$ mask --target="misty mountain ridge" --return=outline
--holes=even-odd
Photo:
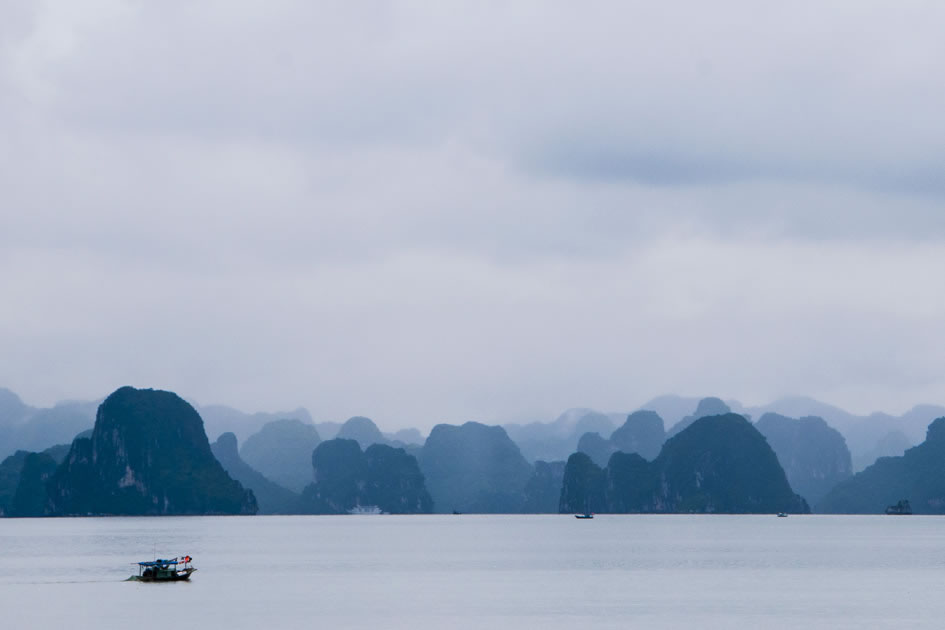
[[[716,399],[720,411],[725,407],[754,421],[769,412],[793,418],[820,417],[843,435],[852,458],[854,471],[861,470],[881,456],[898,455],[923,440],[928,422],[945,414],[945,406],[920,404],[899,415],[877,412],[861,416],[806,396],[789,396],[761,406],[747,406],[734,399]],[[39,452],[56,444],[70,443],[77,434],[91,430],[98,401],[64,401],[48,408],[35,407],[26,403],[12,390],[0,388],[0,459],[19,451]],[[579,448],[580,437],[595,432],[604,440],[609,440],[627,416],[622,413],[602,412],[586,407],[570,408],[552,421],[502,425],[528,461],[563,461]],[[208,405],[198,408],[208,434],[235,433],[241,445],[265,425],[275,420],[292,419],[315,427],[322,441],[338,436],[345,423],[330,421],[314,422],[310,413],[303,407],[287,412],[265,412],[247,413],[225,405]],[[696,410],[706,399],[668,394],[653,398],[641,407],[662,417],[671,436],[681,421],[691,422],[707,410]],[[425,440],[421,431],[409,428],[387,433],[374,425],[376,432],[362,442],[387,443],[418,455]],[[599,443],[597,456],[599,463],[615,446],[601,447]],[[616,446],[616,450],[627,451],[629,447]],[[300,479],[296,484],[296,491],[302,488]]]
[[[531,462],[564,460],[577,449],[580,438],[586,433],[596,433],[606,440],[624,419],[626,414],[616,413],[603,413],[589,408],[574,408],[566,411],[551,422],[534,422],[526,424],[509,424],[501,425],[512,440],[518,445],[526,459]]]
[[[886,507],[904,499],[909,501],[915,514],[945,514],[945,417],[940,417],[929,424],[925,441],[905,451],[901,456],[880,458],[866,469],[834,487],[816,506],[817,512],[838,513],[882,513]]]
[[[775,453],[763,435],[742,415],[729,413],[698,418],[665,442],[658,456],[651,463],[636,453],[614,453],[605,467],[598,466],[585,453],[575,453],[568,459],[565,469],[559,509],[564,512],[657,513],[762,513],[787,512],[805,513],[809,511],[807,503],[793,491]]]
[[[18,395],[8,389],[0,388],[0,459],[20,450],[38,452],[56,444],[69,443],[80,433],[92,428],[99,402],[73,401],[62,401],[49,408],[37,408],[25,404]]]

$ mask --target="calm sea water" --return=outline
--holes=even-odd
[[[939,628],[945,623],[945,517],[743,516],[600,516],[588,522],[565,516],[462,516],[230,517],[158,518],[0,519],[0,608],[6,628],[167,628],[183,624],[196,628],[570,628],[590,624],[597,628],[738,628],[760,623],[764,628],[866,628],[886,625]],[[160,557],[191,554],[198,569],[190,583],[150,584],[123,581],[135,570],[130,562],[151,558],[154,548]]]

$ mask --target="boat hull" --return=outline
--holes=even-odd
[[[133,576],[129,579],[133,581],[148,582],[172,582],[189,580],[191,574],[197,569],[189,568],[171,574],[156,576]]]

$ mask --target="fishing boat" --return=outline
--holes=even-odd
[[[884,512],[888,515],[911,515],[913,514],[911,506],[908,500],[904,499],[899,501],[894,505],[888,506]]]
[[[788,515],[787,513],[783,512],[779,512],[777,515],[778,517],[783,518],[787,517]]]
[[[589,513],[579,514],[574,514],[575,518],[580,519],[593,519],[595,514],[587,512]]]
[[[128,578],[135,581],[152,582],[164,582],[188,580],[196,569],[190,564],[192,559],[189,555],[172,559],[157,559],[153,561],[138,562],[138,575]]]

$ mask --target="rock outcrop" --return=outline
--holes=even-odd
[[[534,463],[534,472],[524,489],[524,503],[523,512],[528,513],[543,514],[558,513],[565,468],[565,461],[546,462],[539,460]]]
[[[655,411],[642,410],[629,414],[624,424],[613,432],[609,441],[614,450],[626,453],[637,453],[647,460],[652,460],[657,457],[666,438],[664,423],[661,417]]]
[[[577,450],[586,454],[601,468],[606,467],[612,455],[617,452],[636,453],[649,460],[654,459],[659,453],[665,438],[664,424],[659,415],[652,411],[640,410],[629,415],[623,425],[614,431],[608,440],[595,433],[585,433],[578,442]]]
[[[603,471],[581,452],[572,455],[566,468],[561,500],[561,511],[595,511],[625,513],[769,513],[781,512],[802,513],[809,511],[806,502],[793,492],[775,454],[763,436],[743,417],[734,413],[700,418],[665,443],[659,455],[651,463],[636,453],[615,453]]]
[[[807,417],[796,419],[768,412],[760,418],[755,426],[765,437],[775,452],[793,490],[802,496],[810,505],[814,505],[836,485],[852,476],[851,456],[843,436],[819,417]]]
[[[343,439],[349,439],[357,441],[359,445],[362,449],[366,449],[373,444],[387,444],[388,442],[373,421],[365,417],[357,416],[349,419],[343,424],[338,432],[337,437]]]
[[[11,515],[11,508],[14,496],[16,492],[24,462],[26,458],[30,453],[26,451],[19,451],[5,458],[0,463],[0,517]]]
[[[604,471],[592,461],[588,455],[579,452],[571,455],[568,459],[565,467],[559,503],[559,513],[565,513],[569,512],[580,513],[610,511],[604,499]]]
[[[426,488],[423,476],[415,458],[401,449],[379,444],[372,445],[363,453],[355,440],[338,438],[321,443],[311,455],[315,481],[303,490],[302,505],[305,513],[322,514],[344,514],[358,507],[375,507],[390,514],[406,514],[429,513],[433,508],[433,502]]]
[[[884,512],[886,507],[908,499],[915,514],[945,514],[945,417],[934,420],[928,427],[926,441],[908,450],[901,457],[882,457],[866,469],[835,487],[815,506],[817,512],[879,514]]]
[[[240,456],[249,465],[277,484],[296,492],[301,492],[312,480],[311,459],[313,451],[321,442],[319,434],[314,425],[295,419],[282,419],[267,423],[259,431],[248,438],[241,447]]]
[[[602,467],[606,466],[611,455],[618,450],[612,445],[611,441],[604,438],[599,434],[595,432],[588,432],[581,436],[578,442],[577,451],[588,455],[598,466]]]
[[[244,462],[239,455],[237,437],[232,433],[228,432],[221,435],[211,446],[213,454],[230,476],[246,488],[252,491],[258,504],[260,514],[291,514],[298,513],[300,509],[299,503],[300,499],[299,495],[273,482]]]
[[[55,459],[46,453],[29,453],[24,460],[17,488],[10,507],[10,516],[17,517],[40,517],[46,515],[47,493],[46,485],[49,479],[55,472],[58,465]]]
[[[57,445],[47,449],[41,453],[35,453],[21,450],[5,458],[0,464],[0,517],[19,516],[18,509],[14,508],[14,498],[17,494],[21,483],[21,476],[28,458],[32,455],[43,455],[40,459],[32,462],[27,476],[31,479],[25,485],[19,501],[21,505],[26,500],[26,496],[32,496],[30,500],[44,506],[47,501],[45,482],[49,476],[50,463],[53,472],[62,461],[70,449],[70,445]],[[36,477],[42,478],[43,484],[35,484]],[[42,516],[42,513],[32,514],[35,510],[29,509],[30,515]]]
[[[454,511],[469,513],[515,513],[523,511],[524,489],[532,475],[532,468],[502,427],[485,425],[474,422],[468,422],[460,426],[442,424],[434,427],[420,452],[419,461],[437,512],[447,513]]]
[[[74,441],[68,455],[49,481],[47,513],[54,515],[120,515],[253,514],[258,509],[253,494],[231,478],[213,456],[200,417],[193,407],[171,392],[123,387],[109,396],[99,408],[91,438],[79,438]]]

